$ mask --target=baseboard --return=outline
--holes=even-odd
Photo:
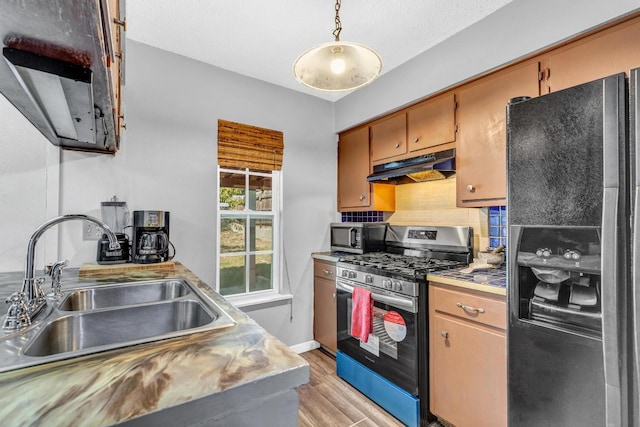
[[[291,346],[290,347],[291,350],[299,354],[316,349],[320,347],[320,344],[316,341],[314,340],[302,343]]]

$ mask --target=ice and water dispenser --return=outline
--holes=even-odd
[[[517,286],[519,319],[533,322],[539,325],[588,335],[597,338],[601,337],[601,266],[600,229],[596,227],[514,227],[517,241],[515,282],[509,286]]]

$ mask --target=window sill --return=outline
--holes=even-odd
[[[262,306],[273,306],[286,303],[292,300],[293,296],[292,294],[288,294],[268,293],[269,294],[253,295],[231,296],[225,298],[235,306],[242,309],[249,310],[263,308]]]

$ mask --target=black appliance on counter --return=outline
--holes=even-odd
[[[101,215],[102,219],[115,235],[117,237],[120,248],[116,250],[110,249],[110,244],[106,234],[103,234],[97,245],[96,262],[101,265],[126,263],[131,261],[130,256],[130,244],[128,236],[125,233],[125,228],[129,228],[130,220],[129,212],[126,202],[119,201],[115,195],[110,201],[101,202]]]
[[[466,227],[388,226],[385,252],[372,252],[363,254],[342,256],[336,264],[337,340],[336,370],[338,375],[362,392],[408,426],[425,425],[434,418],[429,412],[428,309],[427,305],[428,293],[426,276],[429,272],[468,265],[471,260],[473,251],[473,230]],[[374,304],[373,313],[373,332],[366,343],[351,335],[353,293],[355,287],[369,290]]]
[[[330,236],[331,250],[335,252],[344,252],[360,254],[371,252],[384,250],[387,227],[387,223],[379,222],[341,222],[339,223],[331,223],[330,228]]]
[[[170,213],[165,211],[133,211],[133,218],[132,243],[132,263],[147,264],[164,262],[170,260],[169,251],[170,242],[169,239],[169,223]]]
[[[631,74],[631,97],[628,105],[627,82],[623,73],[532,99],[512,99],[507,108],[508,217],[509,245],[513,253],[508,262],[508,413],[509,425],[521,427],[546,425],[563,426],[638,426],[638,330],[639,323],[638,224],[637,198],[638,186],[637,163],[640,157],[636,151],[638,100],[637,91],[638,73],[636,69]],[[628,107],[631,114],[631,131],[628,139]]]

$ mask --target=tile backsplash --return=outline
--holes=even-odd
[[[501,245],[507,247],[507,212],[505,206],[496,206],[492,207],[489,207],[488,213],[489,217],[489,247],[495,248]]]
[[[384,221],[384,217],[383,212],[379,211],[368,211],[364,212],[342,212],[342,222],[380,222]]]
[[[489,245],[488,222],[488,208],[457,208],[456,203],[456,176],[454,175],[446,179],[434,181],[401,185],[396,186],[396,202],[395,211],[387,215],[386,221],[393,225],[417,225],[468,226],[473,227],[474,241],[474,251],[485,250]]]

